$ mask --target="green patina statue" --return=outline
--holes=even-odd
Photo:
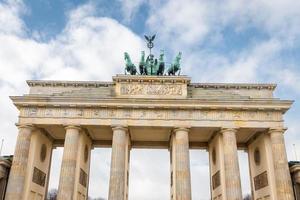
[[[141,52],[141,56],[139,64],[139,74],[142,75],[155,75],[160,76],[165,75],[165,70],[164,51],[162,50],[161,49],[160,54],[158,59],[154,58],[154,56],[151,52],[151,50],[154,46],[153,41],[155,39],[155,35],[151,36],[146,36],[145,34],[145,37],[147,41],[147,47],[149,48],[150,52],[145,61],[145,52],[143,51]],[[171,75],[176,75],[177,71],[179,76],[180,73],[180,68],[181,53],[180,51],[174,60],[174,61],[168,68],[166,74]],[[127,72],[131,75],[135,75],[137,74],[137,70],[135,66],[131,61],[129,54],[125,51],[125,75]]]
[[[180,70],[181,70],[180,66],[180,62],[182,53],[180,51],[177,56],[175,58],[173,62],[169,68],[167,70],[168,75],[175,75],[179,70],[179,74],[180,74]]]
[[[141,57],[139,65],[139,70],[141,75],[147,75],[148,74],[147,71],[145,59],[145,53],[143,50],[141,53]]]
[[[162,49],[161,51],[158,62],[158,68],[157,75],[164,75],[165,67],[164,56],[164,52]]]
[[[126,51],[124,54],[125,62],[126,62],[125,73],[126,75],[126,72],[130,73],[131,75],[135,75],[137,72],[135,65],[132,63],[129,55]]]

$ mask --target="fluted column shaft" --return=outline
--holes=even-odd
[[[270,129],[269,132],[271,141],[273,158],[274,166],[275,178],[277,194],[277,198],[281,200],[293,200],[294,198],[291,179],[289,170],[288,165],[287,157],[285,149],[284,137],[283,134],[284,130],[282,129]]]
[[[112,155],[111,159],[110,183],[109,184],[109,200],[123,200],[127,198],[125,188],[127,188],[126,185],[126,175],[127,177],[126,166],[127,161],[126,158],[126,153],[128,149],[128,137],[127,128],[121,126],[113,127]]]
[[[23,199],[23,194],[24,188],[27,169],[27,164],[29,155],[30,143],[33,127],[34,126],[28,125],[21,125],[17,128],[19,128],[19,132],[15,149],[12,165],[9,177],[8,185],[7,187],[5,200],[19,200]]]
[[[62,162],[60,176],[58,194],[58,200],[73,200],[75,182],[76,170],[77,153],[79,140],[80,128],[77,126],[67,126],[66,128],[65,126],[66,132],[66,133],[64,145],[64,149]]]
[[[228,128],[222,128],[221,131],[223,138],[224,158],[225,174],[226,194],[227,200],[241,200],[242,198],[241,184],[239,167],[238,158],[237,146],[236,137],[236,129]]]
[[[172,155],[176,158],[172,159],[173,161],[173,173],[175,177],[174,176],[175,196],[176,200],[191,200],[191,185],[190,170],[189,149],[189,141],[188,132],[189,130],[185,128],[178,128],[174,130],[173,136],[172,149],[174,152]]]

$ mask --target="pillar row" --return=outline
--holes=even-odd
[[[129,145],[130,141],[129,138],[128,129],[125,127],[121,126],[120,126],[113,127],[112,153],[111,158],[111,167],[110,176],[109,191],[109,195],[108,199],[111,200],[127,200],[128,198],[128,177],[129,171],[128,173],[129,151]]]
[[[33,127],[32,125],[19,125],[18,127],[19,131],[15,150],[11,169],[9,177],[8,185],[7,187],[5,200],[19,200],[23,199],[23,194],[25,185],[25,181],[27,169],[27,165],[29,154],[31,135],[32,135]]]
[[[189,129],[185,128],[176,128],[173,132],[171,140],[171,194],[171,200],[191,200],[191,184],[190,171],[189,148],[189,136],[188,138]]]
[[[238,200],[242,199],[241,183],[240,178],[240,173],[238,159],[237,145],[236,136],[237,129],[229,128],[221,128],[221,133],[223,137],[223,141],[224,161],[225,174],[226,194],[227,200]]]
[[[278,199],[283,200],[293,200],[294,198],[291,179],[289,170],[288,165],[287,157],[285,149],[284,136],[283,137],[284,129],[270,129],[269,132],[271,142],[273,159],[275,177],[277,196]]]

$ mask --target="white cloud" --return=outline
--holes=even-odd
[[[169,46],[173,54],[179,50],[183,51],[183,72],[187,74],[193,74],[193,80],[221,82],[264,82],[269,81],[292,86],[292,84],[295,89],[298,85],[296,70],[292,62],[282,62],[280,53],[300,46],[300,26],[300,2],[294,0],[256,1],[237,1],[231,0],[221,3],[219,1],[171,0],[153,5],[147,23],[151,29],[158,32],[159,38],[163,38],[159,42],[163,46]],[[223,45],[223,40],[226,36],[225,29],[230,29],[236,33],[251,31],[254,35],[252,40],[246,42],[246,46],[238,52],[234,43],[228,45],[228,51],[217,53],[217,51],[200,48],[205,44],[211,47],[216,48]],[[262,38],[256,38],[257,33],[263,35]],[[282,76],[282,72],[287,76]]]
[[[121,3],[122,7],[121,7],[125,22],[130,22],[135,15],[136,13],[143,4],[146,3],[146,0],[117,0]]]
[[[151,29],[158,33],[161,41],[164,41],[173,47],[182,47],[180,48],[187,47],[184,45],[190,45],[200,41],[209,33],[211,27],[209,25],[209,20],[206,16],[208,15],[208,5],[200,1],[194,0],[185,1],[183,0],[173,0],[159,6],[155,5],[155,10],[153,8],[147,23]]]
[[[291,42],[300,34],[300,29],[299,25],[300,21],[300,2],[296,0],[279,0],[271,1],[265,0],[245,1],[239,1],[231,0],[221,3],[217,0],[211,1],[203,0],[199,1],[195,0],[170,0],[165,3],[159,2],[159,5],[153,5],[152,3],[153,8],[147,23],[148,23],[149,27],[158,32],[162,35],[163,39],[171,43],[173,38],[175,37],[179,47],[186,44],[190,45],[201,42],[220,33],[230,26],[234,27],[234,31],[238,32],[249,28],[254,27],[272,37],[280,37]]]
[[[0,5],[0,22],[1,26],[0,27],[0,33],[5,34],[16,34],[20,35],[24,34],[24,29],[25,27],[23,22],[20,18],[20,15],[25,12],[25,9],[23,4],[22,1],[16,0],[4,0]]]
[[[169,189],[170,181],[170,175],[169,154],[169,150],[154,150],[136,149],[132,149],[130,157],[131,160],[130,165],[129,190],[129,199],[140,200],[138,199],[148,200],[152,200],[169,199],[170,195],[170,187]]]

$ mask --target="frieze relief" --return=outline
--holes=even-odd
[[[282,121],[282,115],[280,111],[243,111],[221,110],[189,110],[167,109],[163,109],[159,110],[157,109],[123,108],[51,108],[41,107],[37,108],[33,107],[25,107],[20,109],[20,117],[29,118],[75,118],[98,119],[125,119],[148,120],[154,119],[161,120],[193,120],[197,121],[204,120],[225,120],[223,121],[232,120],[257,121],[265,120],[263,121]]]
[[[121,84],[120,87],[120,95],[172,95],[179,96],[183,94],[183,89],[181,84]]]

